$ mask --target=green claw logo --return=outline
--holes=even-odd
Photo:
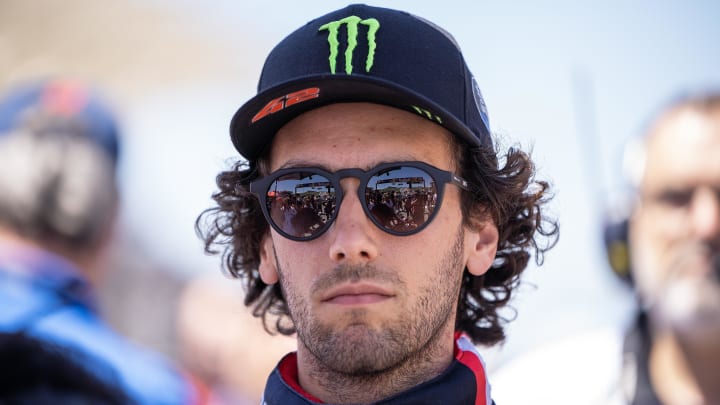
[[[336,74],[336,67],[339,44],[338,37],[339,30],[342,25],[346,25],[347,31],[347,43],[345,53],[345,73],[349,75],[353,73],[353,64],[352,60],[354,51],[357,45],[358,33],[358,25],[361,24],[368,27],[367,37],[368,47],[368,53],[365,63],[365,72],[370,72],[374,62],[374,55],[376,47],[376,34],[380,27],[380,23],[374,18],[365,19],[355,16],[350,16],[339,20],[330,22],[321,26],[318,31],[328,30],[328,41],[330,49],[329,61],[331,74]]]

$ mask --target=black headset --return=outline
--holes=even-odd
[[[607,261],[614,274],[630,287],[634,286],[632,266],[632,253],[629,241],[629,224],[637,203],[637,187],[641,177],[645,159],[644,152],[644,136],[634,136],[624,144],[623,153],[623,177],[625,190],[621,193],[617,193],[616,198],[607,201],[602,225],[603,235],[603,242]]]
[[[607,260],[610,267],[614,274],[624,282],[631,286],[633,285],[633,277],[631,269],[631,251],[628,238],[629,226],[629,216],[618,218],[606,219],[603,225],[603,241]]]

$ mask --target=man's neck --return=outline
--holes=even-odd
[[[298,341],[298,361],[299,381],[304,390],[326,403],[342,403],[365,404],[375,402],[387,398],[423,383],[441,374],[451,363],[453,358],[454,342],[452,329],[449,334],[445,330],[418,351],[394,367],[374,374],[352,375],[338,372],[318,361],[302,343]]]
[[[650,378],[655,391],[662,403],[667,405],[694,404],[703,404],[702,395],[691,373],[686,359],[676,339],[671,334],[661,334],[653,339],[649,360]]]
[[[95,275],[93,270],[97,259],[97,255],[82,251],[65,248],[61,245],[50,243],[40,243],[31,239],[23,237],[0,225],[0,249],[15,251],[25,250],[50,253],[66,261],[86,277],[91,283],[95,282]]]

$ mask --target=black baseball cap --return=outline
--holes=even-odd
[[[285,124],[302,113],[328,104],[347,102],[369,102],[391,106],[415,113],[441,125],[470,144],[493,148],[486,107],[479,88],[465,61],[457,43],[449,33],[429,21],[402,11],[356,4],[317,18],[290,34],[275,47],[266,59],[259,82],[257,95],[248,101],[235,113],[230,126],[232,142],[241,155],[249,160],[256,160],[270,144],[276,132]]]

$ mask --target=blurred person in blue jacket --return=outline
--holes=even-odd
[[[632,285],[639,304],[638,316],[626,333],[623,350],[622,386],[627,403],[634,405],[720,404],[720,258],[720,92],[704,92],[683,97],[667,106],[652,122],[644,136],[629,144],[624,158],[634,190],[634,199],[630,213],[625,219],[606,229],[606,241],[612,268]]]
[[[200,394],[190,378],[168,360],[156,353],[133,344],[111,329],[101,318],[97,308],[93,285],[101,273],[104,252],[108,248],[118,207],[118,189],[116,180],[119,146],[118,130],[113,114],[93,91],[79,83],[67,80],[46,80],[15,88],[0,100],[0,333],[19,333],[66,348],[84,356],[83,366],[91,373],[121,388],[133,404],[186,404],[199,402]]]
[[[130,400],[120,388],[113,376],[108,376],[103,373],[114,373],[110,367],[102,368],[97,361],[89,361],[94,364],[93,371],[82,365],[88,361],[83,354],[49,341],[37,339],[22,332],[0,332],[0,386],[0,404],[66,404],[121,405],[127,404]]]

